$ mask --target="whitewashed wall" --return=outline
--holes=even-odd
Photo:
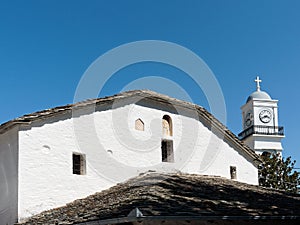
[[[277,153],[281,154],[283,149],[281,141],[283,137],[282,136],[272,135],[261,135],[255,134],[251,136],[244,140],[245,144],[249,146],[251,149],[255,149],[255,151],[257,154],[261,154],[266,151],[271,152]]]
[[[18,203],[17,199],[18,193],[18,172],[17,174],[18,168],[18,152],[17,154],[18,146],[18,133],[16,128],[10,130],[5,133],[0,135],[0,225],[14,224],[17,220],[18,208],[17,209]]]
[[[19,218],[22,219],[48,209],[63,205],[73,200],[84,197],[107,188],[145,171],[151,170],[162,171],[180,171],[192,173],[216,175],[230,178],[230,166],[237,166],[237,180],[248,183],[257,184],[257,169],[244,157],[240,153],[214,134],[196,119],[156,109],[160,107],[149,108],[141,105],[132,104],[118,107],[112,110],[98,111],[88,115],[84,115],[90,108],[80,112],[80,117],[63,119],[43,124],[37,124],[30,128],[19,131]],[[167,137],[162,137],[162,127],[161,122],[163,115],[169,115],[173,122],[173,137],[168,137],[174,141],[174,149],[175,163],[161,163],[161,140]],[[87,162],[87,170],[86,175],[72,175],[72,152],[85,153]],[[134,121],[139,118],[145,123],[145,131],[135,131]]]

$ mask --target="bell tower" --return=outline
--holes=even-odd
[[[279,126],[278,119],[278,100],[271,99],[270,95],[264,91],[261,90],[260,84],[262,80],[261,81],[258,76],[255,80],[256,84],[256,91],[251,94],[248,98],[245,104],[241,107],[242,115],[243,131],[238,135],[241,140],[258,154],[267,153],[282,153],[282,146],[281,141],[284,136],[284,131],[282,126]]]

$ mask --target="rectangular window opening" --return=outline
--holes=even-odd
[[[162,157],[162,162],[174,162],[174,158],[173,145],[173,141],[165,140],[164,139],[161,143]]]
[[[237,177],[237,170],[235,166],[230,166],[230,173],[231,179],[236,179]]]
[[[86,158],[84,154],[74,153],[73,154],[72,158],[73,162],[73,174],[81,175],[85,175],[86,173]]]

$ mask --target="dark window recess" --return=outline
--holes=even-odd
[[[230,171],[231,179],[236,179],[237,177],[237,171],[235,166],[230,166]]]
[[[84,175],[85,173],[85,156],[81,154],[73,154],[73,174]]]
[[[271,153],[266,151],[265,150],[262,154],[263,157],[270,157],[271,155]]]
[[[174,162],[173,144],[173,141],[171,141],[163,140],[161,144],[162,156],[162,162]]]

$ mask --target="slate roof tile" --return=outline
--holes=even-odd
[[[233,216],[298,216],[300,219],[300,195],[289,193],[282,191],[264,188],[258,186],[242,183],[228,179],[219,177],[188,174],[170,174],[146,173],[119,184],[109,189],[70,203],[65,206],[47,211],[30,218],[25,222],[19,224],[26,225],[33,224],[73,224],[90,221],[126,217],[133,209],[138,208],[144,216]]]

